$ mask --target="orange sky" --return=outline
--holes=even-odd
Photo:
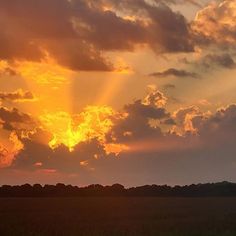
[[[128,0],[115,1],[101,0],[96,1],[74,0],[53,0],[49,2],[45,0],[2,0],[0,4],[0,23],[3,27],[0,37],[0,184],[26,182],[64,182],[80,184],[121,182],[126,185],[134,185],[150,183],[162,183],[177,184],[221,180],[236,180],[234,155],[236,151],[234,147],[236,111],[236,80],[236,36],[236,0],[213,1],[209,0],[196,1]],[[198,174],[204,165],[203,175]],[[223,167],[221,173],[217,173],[219,167]]]

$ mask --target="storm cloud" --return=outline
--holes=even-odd
[[[14,1],[0,0],[0,24],[2,29],[0,35],[0,58],[6,60],[20,60],[41,61],[45,56],[45,51],[48,53],[60,64],[74,70],[96,70],[109,71],[114,70],[114,66],[109,61],[103,53],[116,50],[121,51],[133,51],[137,45],[146,45],[157,53],[166,52],[185,52],[192,51],[193,47],[190,40],[187,20],[179,13],[175,12],[167,5],[161,2],[154,5],[150,4],[143,0],[137,1],[94,1],[74,0],[70,1],[64,0],[52,0],[49,2],[46,0],[12,0]],[[136,13],[134,20],[119,15],[117,11]]]

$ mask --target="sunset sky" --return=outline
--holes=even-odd
[[[148,184],[185,184],[224,181],[236,181],[236,12],[236,0],[42,0],[0,0],[0,185],[7,184],[39,183],[43,184],[60,182],[77,185],[122,183],[126,186],[134,186]]]

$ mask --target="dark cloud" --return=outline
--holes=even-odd
[[[0,92],[0,100],[13,101],[13,102],[20,101],[26,101],[33,100],[34,99],[34,95],[29,91],[25,91],[25,92],[21,90],[18,90],[14,92],[5,93],[7,92]]]
[[[207,116],[199,115],[194,117],[192,121],[194,127],[198,130],[198,134],[202,137],[203,145],[211,145],[216,146],[218,145],[223,146],[229,144],[233,144],[236,137],[236,105],[232,104],[225,108],[223,108],[219,109],[216,113],[206,117]]]
[[[21,130],[28,129],[30,126],[31,128],[36,126],[36,121],[28,114],[20,112],[17,108],[9,109],[5,107],[0,107],[0,120],[2,123],[3,128],[10,131],[19,130]]]
[[[79,0],[52,0],[49,2],[46,0],[16,0],[10,1],[4,0],[0,0],[0,24],[1,28],[0,39],[0,58],[11,61],[18,60],[22,60],[41,61],[45,56],[45,50],[60,64],[74,70],[111,71],[116,68],[105,55],[106,52],[115,51],[134,51],[138,45],[143,45],[147,46],[157,54],[162,53],[193,52],[196,46],[203,47],[210,44],[220,46],[229,45],[233,47],[235,43],[235,22],[232,20],[234,16],[226,13],[234,14],[235,9],[232,1],[227,0],[220,4],[213,4],[201,10],[194,21],[189,23],[181,13],[173,11],[170,6],[174,4],[184,4],[189,3],[200,7],[201,2],[192,0],[188,0],[174,1],[175,0],[161,1],[157,0],[155,4],[147,1],[141,0],[136,1],[132,0],[111,1],[105,0],[91,1]],[[194,74],[190,75],[183,74],[192,78]]]
[[[159,77],[157,78],[172,76],[185,78],[184,77],[198,78],[200,76],[197,73],[191,72],[185,70],[181,70],[173,68],[169,68],[171,69],[168,69],[164,71],[160,72],[156,72],[149,74],[149,76],[154,77]]]
[[[46,50],[60,63],[73,69],[88,70],[113,70],[109,63],[107,64],[105,60],[101,55],[100,51],[95,49],[93,45],[76,33],[72,23],[72,18],[85,9],[81,0],[81,7],[73,7],[69,1],[65,0],[40,1],[24,0],[23,1],[15,0],[11,3],[5,0],[1,0],[0,3],[2,16],[0,20],[3,29],[0,35],[1,49],[1,53],[0,55],[2,59],[12,60],[17,59],[35,60],[40,61],[44,56],[42,49]]]
[[[195,6],[199,8],[202,8],[202,4],[203,5],[201,1],[197,0],[199,1],[193,0],[154,0],[154,2],[158,4],[159,3],[164,3],[170,5],[184,5],[189,4]]]
[[[161,124],[170,125],[176,125],[176,123],[174,119],[173,118],[169,118],[161,122]]]
[[[15,160],[11,165],[10,169],[27,170],[35,171],[40,170],[55,170],[60,172],[69,173],[78,173],[83,172],[84,167],[82,163],[84,162],[93,160],[95,155],[98,155],[100,158],[106,156],[104,149],[98,141],[94,140],[89,141],[85,143],[81,143],[75,147],[72,153],[66,146],[62,145],[53,150],[47,145],[28,139],[22,140],[24,145],[24,149],[20,152]]]
[[[226,53],[224,54],[219,54],[221,55],[215,54],[209,54],[205,56],[202,60],[202,65],[207,68],[211,68],[213,66],[217,66],[229,69],[234,69],[236,68],[236,64],[234,60],[231,56],[230,54]]]
[[[143,0],[135,1],[95,1],[74,0],[70,1],[64,0],[52,0],[49,2],[46,0],[12,0],[14,1],[0,0],[0,12],[1,16],[0,21],[1,28],[0,39],[0,58],[8,60],[25,60],[40,61],[44,56],[44,49],[55,58],[57,62],[74,70],[100,70],[109,71],[115,69],[112,65],[105,57],[103,52],[117,50],[121,50],[130,51],[134,50],[136,45],[147,45],[157,53],[164,52],[173,52],[192,51],[193,47],[189,39],[189,27],[184,17],[179,13],[173,12],[168,6],[163,3],[152,5]],[[137,18],[133,21],[122,17],[118,15],[117,11],[132,13]],[[110,10],[103,10],[106,5],[111,6]]]
[[[129,104],[124,107],[124,112],[126,116],[120,119],[114,119],[114,126],[112,130],[108,136],[108,138],[110,134],[110,141],[113,138],[119,142],[123,143],[127,142],[131,142],[148,138],[154,138],[154,137],[158,138],[162,136],[161,128],[157,127],[151,127],[150,120],[156,120],[160,121],[169,118],[170,114],[163,107],[159,107],[158,98],[163,102],[163,97],[160,97],[160,91],[154,91],[149,94],[144,101],[138,100],[131,104]]]
[[[143,133],[144,132],[135,133],[143,137],[139,139],[136,137],[129,140],[131,145],[137,142],[137,150],[121,153],[118,159],[111,155],[107,157],[104,151],[104,147],[95,140],[85,143],[79,144],[72,153],[65,147],[60,145],[57,149],[52,150],[46,146],[31,140],[24,140],[25,149],[20,152],[10,168],[12,170],[22,170],[34,172],[39,171],[56,170],[58,174],[67,173],[67,179],[69,175],[77,173],[78,177],[74,179],[66,180],[84,184],[95,183],[100,183],[107,184],[116,182],[120,182],[126,185],[144,184],[151,183],[188,184],[201,182],[218,181],[223,179],[235,181],[235,155],[236,151],[234,143],[235,137],[236,106],[232,105],[218,111],[214,114],[207,116],[198,114],[192,117],[192,123],[199,133],[195,134],[187,133],[181,137],[175,133],[166,133],[157,129],[152,128],[152,132],[146,127],[146,123],[140,123],[138,119],[133,119],[128,127],[132,128],[142,126],[149,132]],[[82,166],[83,161],[88,161],[88,166]],[[174,123],[172,119],[163,119],[163,123],[168,120]],[[185,114],[194,109],[185,109]],[[100,158],[98,159],[93,158],[96,153]],[[148,141],[149,146],[145,146]],[[137,126],[133,125],[136,121]]]
[[[236,151],[234,141],[236,137],[236,105],[233,104],[212,114],[204,114],[196,107],[190,107],[181,109],[172,117],[162,108],[144,104],[139,100],[124,107],[125,116],[118,116],[114,117],[114,126],[110,135],[114,143],[126,143],[130,145],[131,150],[120,153],[118,158],[113,155],[107,155],[104,146],[96,140],[91,140],[77,145],[74,150],[70,152],[67,147],[61,145],[53,150],[48,147],[47,143],[51,138],[49,134],[45,134],[45,131],[39,130],[28,137],[20,140],[25,146],[17,155],[11,166],[1,172],[2,177],[6,171],[27,171],[31,173],[30,181],[34,182],[34,173],[43,177],[46,172],[48,181],[51,176],[55,176],[54,183],[63,176],[64,180],[74,181],[78,184],[100,183],[105,184],[120,182],[126,185],[144,184],[151,183],[160,183],[179,184],[226,180],[236,180],[235,169],[235,157]],[[187,129],[180,135],[176,132],[165,131],[158,127],[150,126],[149,119],[158,119],[161,125],[165,124],[177,126],[186,125],[191,122],[192,127],[197,131],[191,132]],[[45,143],[41,143],[42,137],[47,137]],[[69,179],[71,175],[76,175],[75,179]],[[40,181],[44,181],[38,177]]]
[[[163,3],[164,2],[159,2],[156,6],[147,4],[147,1],[139,1],[114,1],[117,7],[122,10],[131,11],[135,15],[146,15],[151,20],[151,24],[149,26],[145,27],[148,34],[147,37],[147,42],[152,49],[157,53],[164,52],[179,52],[183,51],[188,52],[193,51],[193,46],[191,42],[189,31],[189,27],[187,21],[182,14],[173,12],[170,7]]]

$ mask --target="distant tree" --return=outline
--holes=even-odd
[[[196,184],[181,186],[176,186],[172,187],[165,185],[160,186],[156,185],[148,185],[137,187],[126,188],[120,184],[115,184],[111,186],[104,186],[97,184],[90,185],[85,187],[81,187],[62,184],[64,183],[59,183],[55,185],[48,185],[42,186],[39,184],[34,184],[32,187],[30,184],[26,184],[19,186],[18,185],[14,186],[4,185],[0,187],[0,197],[61,197],[84,196],[139,196],[146,197],[150,196],[157,197],[198,197],[221,196],[228,197],[232,196],[236,196],[236,184],[227,182],[219,182],[221,183],[205,184]]]

